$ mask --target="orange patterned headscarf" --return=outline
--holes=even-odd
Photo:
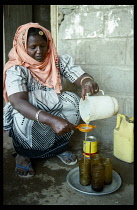
[[[6,70],[15,65],[20,65],[26,67],[30,72],[35,79],[41,84],[50,88],[54,88],[54,89],[56,93],[60,93],[61,88],[62,90],[61,82],[59,65],[58,56],[50,31],[43,27],[37,23],[30,23],[22,25],[17,29],[17,30],[14,37],[13,43],[13,47],[9,53],[9,61],[5,64],[3,76],[3,82],[4,88],[3,86],[4,92],[4,98],[6,102],[9,102],[8,98],[5,84],[6,76]],[[39,28],[43,31],[47,38],[48,46],[48,51],[45,58],[43,62],[39,62],[34,59],[27,54],[27,39],[28,31],[30,27]]]

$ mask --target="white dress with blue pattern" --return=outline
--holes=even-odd
[[[13,144],[15,149],[18,154],[32,158],[43,157],[47,157],[54,156],[66,150],[68,146],[70,138],[73,132],[67,133],[63,135],[59,135],[54,132],[51,126],[43,124],[33,120],[28,119],[22,115],[16,110],[12,108],[12,107],[9,101],[4,107],[3,122],[3,129],[6,130],[13,140]],[[16,65],[7,70],[6,84],[6,88],[8,96],[13,94],[19,92],[27,91],[29,95],[29,102],[38,108],[45,111],[49,113],[65,119],[73,124],[78,125],[80,117],[79,110],[79,97],[74,93],[67,91],[57,94],[55,93],[54,89],[46,87],[36,81],[32,76],[29,70],[25,67]],[[75,66],[73,63],[72,57],[67,54],[60,56],[59,61],[61,78],[65,77],[67,79],[72,83],[80,76],[85,73],[80,66]]]

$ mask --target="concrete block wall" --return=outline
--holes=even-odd
[[[100,89],[104,90],[105,94],[112,96],[117,98],[119,105],[119,113],[127,115],[129,117],[134,116],[134,109],[133,105],[134,101],[133,92],[134,81],[133,60],[133,50],[134,46],[133,33],[134,29],[133,24],[134,9],[133,5],[58,5],[58,7],[61,19],[59,24],[58,41],[58,50],[59,54],[69,54],[73,57],[75,65],[80,65],[83,69],[86,72],[93,76],[95,80],[99,85]],[[89,123],[97,125],[97,128],[93,130],[91,134],[96,136],[102,144],[105,144],[112,148],[113,146],[113,133],[116,123],[116,115],[108,119],[95,121]],[[80,96],[81,90],[75,85],[65,81],[65,90],[69,90],[75,92]]]

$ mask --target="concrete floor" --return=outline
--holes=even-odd
[[[78,163],[72,166],[68,166],[61,162],[59,158],[55,157],[47,159],[33,159],[32,164],[36,172],[35,177],[31,178],[22,178],[15,176],[14,167],[15,169],[15,159],[13,156],[14,150],[11,142],[11,138],[8,137],[6,133],[4,133],[3,151],[3,205],[134,205],[134,163],[127,163],[120,160],[113,156],[112,150],[106,148],[108,147],[100,144],[99,149],[99,153],[104,157],[111,157],[113,165],[113,169],[120,175],[122,180],[122,184],[118,190],[110,194],[97,196],[95,195],[88,195],[77,191],[70,187],[66,181],[66,177],[70,170],[78,166]],[[78,130],[74,134],[70,143],[70,150],[74,151],[78,156],[82,150],[82,142],[83,136]]]

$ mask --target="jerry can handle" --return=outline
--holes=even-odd
[[[102,95],[105,95],[103,90],[98,90],[102,92]]]
[[[98,90],[103,93],[101,94],[104,95],[105,95],[103,90]],[[90,96],[90,93],[86,93],[86,96]]]
[[[117,118],[116,127],[114,128],[118,129],[120,126],[122,119],[125,118],[125,115],[119,114],[118,113]]]

